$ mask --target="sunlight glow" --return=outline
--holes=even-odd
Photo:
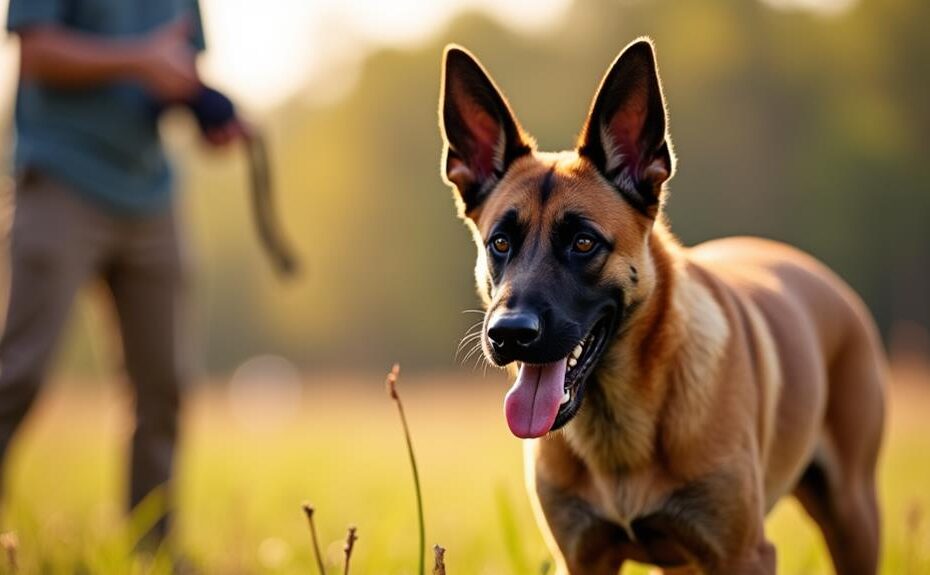
[[[279,103],[313,80],[325,78],[326,82],[318,82],[337,94],[315,94],[323,99],[342,93],[354,77],[359,63],[364,54],[380,45],[409,45],[429,38],[457,13],[468,9],[485,11],[518,29],[533,29],[553,23],[569,6],[572,0],[514,0],[504,3],[488,0],[436,0],[432,2],[413,0],[269,0],[259,3],[249,0],[202,0],[209,48],[203,63],[206,76],[254,107],[267,108]]]
[[[821,13],[825,15],[836,15],[846,11],[851,8],[855,4],[857,0],[763,0],[764,3],[778,9],[795,9]]]
[[[441,29],[457,14],[466,10],[480,10],[519,30],[537,29],[555,23],[571,5],[572,0],[435,0],[429,3],[413,0],[265,0],[201,0],[209,48],[202,61],[202,68],[208,81],[226,90],[247,107],[260,110],[273,108],[309,85],[313,86],[307,98],[324,101],[337,98],[351,88],[362,58],[370,51],[384,45],[409,45],[424,41]],[[8,110],[12,102],[16,69],[15,43],[0,31],[0,110]],[[837,14],[852,7],[857,0],[761,0],[773,8],[807,10],[827,14]],[[6,21],[7,2],[0,0],[0,21]]]
[[[265,0],[201,0],[209,49],[202,59],[202,68],[208,81],[228,91],[249,108],[267,109],[281,103],[315,80],[326,79],[315,84],[311,99],[326,100],[338,97],[350,88],[361,60],[368,52],[383,45],[409,45],[426,40],[458,13],[465,10],[481,10],[517,29],[534,29],[553,23],[571,5],[571,0],[511,0],[503,3],[492,0],[435,0],[429,3],[413,0]],[[0,110],[8,110],[13,98],[16,67],[15,42],[0,31]],[[0,0],[0,21],[6,21],[7,2]]]

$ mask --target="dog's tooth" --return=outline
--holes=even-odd
[[[560,404],[563,405],[569,402],[571,398],[571,394],[569,390],[565,388],[562,399]]]
[[[573,367],[577,365],[577,359],[573,357],[574,358],[569,359],[568,364],[571,367]]]
[[[583,346],[579,343],[574,349],[572,353],[572,354],[575,358],[579,358],[583,351]]]

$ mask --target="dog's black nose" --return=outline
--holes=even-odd
[[[495,315],[488,324],[488,337],[493,345],[498,348],[528,347],[539,339],[541,332],[541,323],[539,318],[536,314],[524,312],[509,312]]]

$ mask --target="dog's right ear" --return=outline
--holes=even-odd
[[[533,142],[521,129],[508,104],[479,62],[468,52],[461,47],[450,45],[445,49],[440,106],[440,125],[445,145],[444,156],[445,180],[455,186],[467,214],[480,205],[489,194],[514,160],[533,151]]]

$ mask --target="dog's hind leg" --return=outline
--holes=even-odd
[[[875,481],[875,476],[884,418],[884,369],[874,340],[864,331],[850,335],[851,342],[832,361],[829,374],[830,394],[821,441],[816,454],[795,490],[795,496],[821,529],[838,575],[874,575],[878,570],[880,534],[880,522]]]
[[[801,482],[795,490],[795,496],[818,525],[822,532],[831,556],[837,575],[873,575],[877,572],[879,539],[877,505],[873,481],[842,492],[842,487],[830,485],[831,481],[820,463],[814,462],[806,470]]]

